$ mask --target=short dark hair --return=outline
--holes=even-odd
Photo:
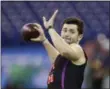
[[[83,29],[84,25],[83,21],[78,18],[75,18],[71,17],[66,19],[65,19],[63,23],[63,25],[66,24],[76,24],[78,26],[78,30],[79,34],[83,34]]]

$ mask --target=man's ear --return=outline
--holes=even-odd
[[[79,41],[83,38],[83,34],[80,34],[78,38],[78,42]]]

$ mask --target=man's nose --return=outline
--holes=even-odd
[[[67,38],[69,36],[69,32],[66,32],[65,35]]]

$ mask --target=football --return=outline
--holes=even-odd
[[[38,26],[32,23],[28,23],[30,24],[25,24],[22,28],[21,32],[24,40],[26,41],[30,41],[31,38],[35,38],[39,37],[40,34],[37,29],[38,29]]]

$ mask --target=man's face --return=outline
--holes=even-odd
[[[78,41],[79,35],[78,30],[78,26],[75,24],[64,24],[62,28],[61,35],[61,36],[68,44],[77,43]]]

